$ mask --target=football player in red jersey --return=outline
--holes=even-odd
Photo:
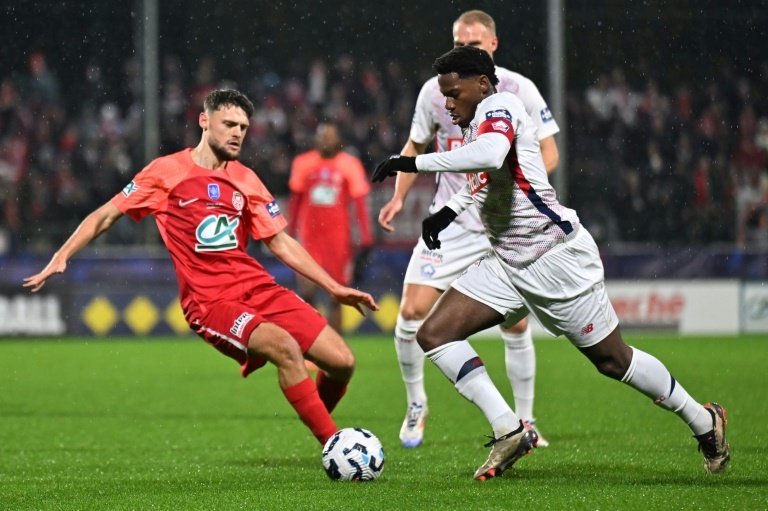
[[[372,243],[372,236],[366,199],[370,189],[362,162],[356,157],[342,150],[342,142],[338,126],[330,121],[318,125],[315,137],[315,149],[298,155],[293,161],[289,183],[291,194],[289,205],[289,234],[297,233],[297,237],[310,254],[334,279],[345,285],[351,284],[354,264],[363,264]],[[311,304],[315,304],[317,285],[305,278],[299,277],[298,286],[299,294]],[[338,302],[331,302],[327,316],[329,323],[337,332],[341,332],[341,308]],[[353,205],[355,210],[359,237],[359,244],[357,262],[353,263],[353,246],[350,210]]]
[[[280,386],[285,396],[319,442],[323,443],[338,429],[329,414],[344,394],[354,368],[354,356],[345,342],[320,314],[291,291],[280,286],[258,261],[247,254],[246,247],[249,236],[264,243],[279,260],[329,293],[334,300],[363,312],[363,307],[378,311],[378,306],[371,295],[342,285],[332,278],[285,229],[286,223],[273,197],[254,172],[237,161],[254,107],[246,96],[236,90],[214,90],[206,98],[198,120],[203,133],[197,146],[153,160],[116,196],[87,216],[41,272],[24,279],[24,286],[35,292],[54,274],[64,272],[69,259],[126,214],[136,221],[153,214],[176,271],[182,310],[191,328],[208,343],[239,362],[243,377],[270,361],[276,366]],[[320,368],[315,382],[310,378],[304,362],[307,358]]]

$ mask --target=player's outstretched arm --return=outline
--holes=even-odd
[[[327,291],[331,297],[339,303],[353,307],[365,316],[363,306],[376,312],[380,308],[371,295],[355,289],[343,286],[334,280],[310,255],[298,242],[283,230],[277,234],[263,240],[269,249],[276,257],[293,270],[316,284]]]
[[[379,212],[378,221],[381,227],[388,232],[394,232],[394,227],[390,224],[400,212],[404,206],[408,193],[413,186],[417,178],[417,174],[400,172],[396,178],[393,196],[388,203],[383,206]],[[403,156],[416,156],[425,152],[427,143],[416,143],[410,137],[400,153]]]
[[[123,214],[117,207],[108,202],[87,216],[81,223],[70,237],[52,257],[50,261],[42,271],[24,279],[23,286],[35,292],[42,288],[49,277],[58,273],[63,273],[66,269],[68,260],[76,253],[97,237],[110,228]]]

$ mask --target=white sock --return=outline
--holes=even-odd
[[[426,405],[427,399],[424,383],[424,362],[425,356],[423,350],[416,341],[416,332],[424,320],[406,320],[398,314],[395,330],[395,347],[403,381],[405,385],[408,403],[418,402]]]
[[[467,341],[456,341],[445,344],[426,353],[426,354],[453,383],[460,394],[475,405],[483,412],[491,426],[497,438],[518,428],[520,420],[511,409],[491,380],[481,360],[475,351]]]
[[[516,333],[501,331],[501,336],[505,344],[505,358],[507,375],[513,391],[515,404],[515,412],[523,421],[531,421],[533,417],[533,410],[536,362],[536,358],[530,325],[523,333]]]
[[[672,376],[667,369],[658,359],[647,353],[632,347],[633,355],[629,368],[621,381],[633,387],[652,399],[654,403],[675,413],[682,418],[691,429],[696,436],[712,430],[712,417],[703,406],[694,400],[682,386]]]

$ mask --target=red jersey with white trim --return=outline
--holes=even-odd
[[[252,170],[236,161],[227,162],[226,168],[214,170],[198,166],[192,159],[190,149],[158,158],[150,163],[120,192],[110,202],[137,222],[148,215],[154,215],[161,236],[169,252],[177,274],[181,305],[185,313],[194,305],[204,312],[213,303],[220,300],[236,300],[259,289],[263,285],[274,285],[274,279],[261,264],[246,252],[248,235],[258,240],[273,236],[285,228],[286,223],[274,198]]]
[[[340,152],[331,158],[323,158],[318,150],[311,150],[296,157],[292,164],[289,186],[291,192],[298,195],[300,201],[296,207],[296,219],[291,221],[296,223],[298,236],[308,250],[317,245],[334,247],[333,249],[347,254],[351,248],[350,210],[353,200],[366,196],[371,190],[362,164],[359,159],[348,153]],[[367,225],[360,225],[361,236],[370,238],[369,230]],[[368,238],[363,243],[371,243]]]
[[[488,97],[478,104],[474,117],[464,132],[464,146],[456,150],[419,156],[416,161],[419,170],[446,172],[474,168],[473,161],[482,161],[482,153],[493,152],[483,148],[483,144],[493,144],[495,149],[499,143],[506,145],[504,137],[510,146],[500,168],[466,173],[467,183],[463,191],[446,203],[452,209],[461,211],[467,204],[467,194],[471,194],[471,201],[478,209],[491,245],[504,262],[515,268],[526,267],[563,240],[579,227],[578,213],[558,203],[554,189],[549,182],[540,151],[536,128],[519,98],[509,92],[498,92]],[[494,134],[494,137],[482,137],[486,134]]]

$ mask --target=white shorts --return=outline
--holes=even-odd
[[[421,236],[413,251],[405,274],[404,283],[429,286],[444,291],[449,288],[452,282],[462,274],[470,265],[488,254],[492,247],[485,233],[468,231],[453,223],[440,233],[439,238],[442,247],[437,250],[429,250]]]
[[[452,286],[461,293],[496,310],[509,322],[516,322],[531,312],[546,331],[555,336],[564,335],[577,347],[586,348],[603,340],[618,326],[618,319],[605,290],[603,267],[596,244],[583,225],[571,238],[548,252],[523,270],[514,269],[502,262],[495,253],[471,266]]]

